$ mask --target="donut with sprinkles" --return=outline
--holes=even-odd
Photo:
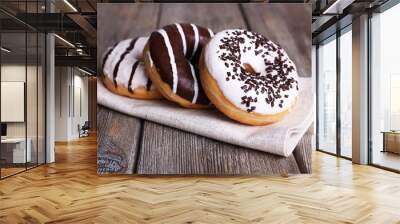
[[[239,29],[231,29],[219,32],[210,40],[202,53],[200,61],[200,77],[203,88],[210,101],[223,113],[232,119],[248,125],[267,125],[281,120],[287,115],[296,103],[299,93],[299,86],[297,70],[295,65],[288,55],[285,50],[275,43],[258,33]]]
[[[145,72],[144,64],[142,58],[142,54],[145,44],[147,43],[148,37],[138,37],[140,38],[128,39],[118,42],[113,46],[107,49],[107,50],[103,57],[102,64],[103,74],[102,78],[103,82],[108,89],[113,92],[120,95],[138,99],[160,99],[162,96],[152,83]]]
[[[164,27],[152,33],[146,46],[143,53],[144,60],[147,73],[154,84],[165,98],[187,108],[196,108],[194,109],[207,108],[210,106],[210,102],[204,92],[199,79],[199,73],[198,64],[202,49],[213,35],[213,32],[209,29],[193,24],[176,23]]]

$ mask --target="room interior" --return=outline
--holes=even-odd
[[[6,201],[0,205],[0,218],[15,223],[26,216],[39,222],[66,221],[77,222],[91,220],[102,222],[122,221],[151,222],[182,222],[218,220],[222,222],[242,223],[260,221],[298,222],[397,223],[400,219],[398,211],[400,204],[394,198],[399,197],[400,149],[400,102],[397,97],[400,93],[400,70],[397,53],[400,49],[400,32],[394,28],[400,20],[400,3],[396,0],[296,0],[291,3],[306,3],[312,6],[312,74],[315,93],[315,119],[313,131],[312,174],[291,176],[219,178],[201,177],[126,177],[116,176],[98,177],[96,171],[97,125],[112,114],[102,111],[101,120],[97,120],[96,88],[98,68],[96,43],[97,39],[97,4],[132,2],[107,0],[43,0],[27,1],[5,0],[0,2],[0,41],[1,91],[0,199]],[[39,198],[42,205],[27,199],[32,197]],[[269,4],[286,2],[269,0]],[[41,207],[52,208],[43,213]],[[132,215],[131,210],[136,210],[139,215]],[[162,206],[161,210],[154,211],[156,206]],[[253,204],[264,204],[250,209]],[[252,202],[252,198],[258,198],[258,202]],[[48,190],[49,196],[41,195]],[[165,195],[165,199],[159,199],[160,195]],[[183,199],[192,203],[186,205]],[[244,8],[236,3],[238,9]]]
[[[1,137],[1,176],[6,177],[35,167],[45,162],[45,115],[44,111],[45,83],[44,66],[45,60],[42,55],[44,51],[44,35],[30,29],[23,33],[19,31],[10,32],[1,34],[1,44],[8,47],[2,50],[1,65],[1,122],[2,132]]]
[[[367,131],[366,136],[368,143],[368,164],[392,170],[399,170],[400,158],[398,152],[398,133],[399,129],[398,114],[398,102],[395,97],[399,94],[398,83],[398,67],[394,61],[393,53],[399,48],[393,39],[398,37],[398,32],[393,30],[394,23],[399,19],[399,5],[388,2],[369,13],[368,28],[366,52],[370,56],[366,59],[368,80],[364,87],[366,88],[367,118],[365,122]],[[318,150],[351,160],[353,155],[352,148],[352,118],[355,114],[352,110],[354,95],[352,82],[356,80],[351,75],[356,71],[352,67],[355,58],[352,52],[354,42],[352,25],[348,15],[341,19],[340,28],[329,33],[329,29],[322,32],[321,38],[314,39],[316,59],[315,63],[317,82],[317,133],[316,146]],[[388,7],[390,3],[392,7]]]
[[[48,40],[45,33],[44,27],[32,26],[24,21],[39,22],[41,18],[31,19],[27,15],[38,15],[46,12],[44,1],[3,1],[1,15],[2,22],[1,43],[1,108],[1,143],[0,178],[2,179],[50,162],[54,160],[47,149],[51,148],[54,143],[73,141],[86,136],[96,129],[95,111],[96,83],[96,78],[91,70],[81,63],[71,62],[57,58],[51,65],[49,58],[52,54],[62,57],[66,55],[72,57],[78,55],[87,56],[86,52],[74,50],[77,47],[58,35],[53,36],[54,48],[49,52]],[[53,102],[54,106],[50,112],[46,108],[50,107],[48,92],[49,94],[48,75],[53,70],[57,74],[54,78]],[[49,123],[54,125],[53,138],[49,141],[48,129]],[[54,114],[54,121],[49,122],[49,118],[48,112]]]

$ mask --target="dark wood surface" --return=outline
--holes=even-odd
[[[148,121],[142,121],[136,118],[116,112],[104,107],[98,106],[98,172],[102,174],[110,173],[127,174],[177,174],[226,175],[260,175],[271,174],[275,175],[305,173],[311,173],[311,145],[312,133],[308,132],[300,141],[293,154],[286,158],[259,151],[228,144]]]
[[[249,175],[303,173],[310,172],[311,135],[306,135],[293,154],[287,158],[224,143],[155,123],[127,116],[103,107],[99,106],[98,113],[98,126],[99,130],[98,139],[98,173],[175,174],[233,175]],[[284,5],[271,7],[271,5],[258,4],[170,4],[102,4],[98,6],[98,36],[99,62],[106,48],[117,41],[125,38],[148,35],[153,29],[169,24],[179,22],[194,23],[211,28],[216,32],[230,28],[243,28],[259,32],[278,42],[287,41],[287,49],[291,49],[290,54],[299,54],[295,58],[300,58],[296,65],[305,71],[303,77],[311,74],[309,62],[311,57],[307,52],[311,50],[311,33],[310,28],[294,25],[298,20],[285,24],[285,16],[296,13],[296,19],[311,20],[311,13],[303,13],[307,6],[300,4],[293,4],[291,10],[286,10]],[[289,30],[294,30],[296,34],[304,37],[300,44]],[[267,32],[266,29],[277,29],[277,32]],[[264,14],[272,13],[268,21]],[[305,46],[310,46],[306,51],[301,49]]]
[[[145,122],[143,131],[144,135],[142,140],[140,156],[137,173],[142,174],[169,174],[173,173],[184,174],[193,174],[216,175],[220,174],[229,175],[250,175],[271,174],[294,173],[299,173],[299,169],[293,155],[287,158],[237,146],[225,143],[199,136],[176,129],[151,122]]]
[[[98,148],[98,158],[97,160],[99,173],[120,173],[131,174],[136,169],[139,147],[139,142],[141,130],[141,125],[142,121],[136,118],[119,113],[102,107],[98,107],[98,132],[97,136]]]

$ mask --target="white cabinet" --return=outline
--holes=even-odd
[[[12,163],[20,163],[31,162],[32,160],[32,152],[31,154],[32,142],[30,138],[28,138],[25,143],[25,138],[6,138],[8,139],[3,139],[1,140],[1,144],[12,148]],[[26,151],[25,150],[25,144],[27,144]]]

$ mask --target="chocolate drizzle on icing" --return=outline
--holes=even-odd
[[[128,91],[132,93],[133,93],[133,91],[131,87],[132,83],[132,80],[136,70],[140,62],[141,61],[137,61],[133,64],[132,68],[128,84]]]
[[[137,38],[136,38],[131,41],[129,46],[126,49],[124,53],[120,56],[119,60],[115,66],[114,68],[113,75],[113,81],[115,86],[117,86],[116,77],[117,77],[119,68],[121,63],[124,59],[127,54],[129,54],[134,47],[137,40]]]
[[[146,88],[148,90],[150,90],[152,85],[152,83],[151,79],[147,79]]]
[[[148,37],[138,37],[136,41],[129,39],[124,40],[117,42],[114,46],[109,48],[104,56],[103,61],[103,74],[105,77],[113,82],[113,86],[116,82],[117,85],[127,89],[130,93],[134,93],[135,89],[140,87],[147,88],[151,91],[151,82],[150,84],[146,73],[145,72],[142,57],[143,50],[145,46],[148,41]],[[129,46],[133,46],[129,53],[127,54],[126,53]],[[114,72],[117,71],[116,77],[114,79]],[[119,69],[115,70],[118,63]],[[122,57],[124,59],[119,62]],[[126,54],[125,56],[121,57],[124,54]]]
[[[236,30],[232,32],[226,32],[224,37],[220,41],[218,56],[223,62],[227,68],[232,67],[232,72],[227,72],[225,78],[227,82],[235,80],[240,82],[240,87],[243,93],[240,103],[245,106],[247,113],[256,110],[255,103],[261,100],[273,107],[283,107],[284,99],[289,97],[285,92],[294,88],[298,91],[298,81],[293,78],[289,74],[295,71],[295,67],[288,57],[285,57],[286,53],[283,49],[260,34],[254,32],[243,30]],[[249,65],[242,62],[242,53],[253,51],[254,55],[263,58],[264,62],[265,72],[255,72]],[[249,41],[245,46],[245,40]],[[269,57],[271,54],[275,57]]]
[[[150,54],[153,62],[158,71],[162,80],[170,86],[172,91],[179,96],[195,104],[201,104],[208,105],[209,101],[199,83],[199,72],[197,68],[200,55],[202,49],[210,38],[212,34],[212,31],[194,24],[173,24],[164,27],[161,29],[151,34],[149,41]]]
[[[110,48],[109,48],[107,52],[104,56],[102,63],[102,69],[104,69],[105,64],[107,61],[110,55],[113,51],[116,46],[117,46],[118,42],[116,43]]]

